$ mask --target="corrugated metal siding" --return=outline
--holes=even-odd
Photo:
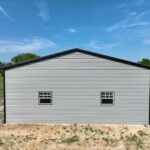
[[[149,78],[150,72],[148,70],[100,58],[76,52],[76,53],[71,54],[53,59],[40,62],[10,70],[6,70],[6,112],[7,114],[6,119],[7,123],[119,123],[142,124],[148,124],[149,118]],[[109,106],[104,106],[100,105],[100,91],[115,91],[115,105]],[[53,105],[38,105],[38,91],[53,91]]]

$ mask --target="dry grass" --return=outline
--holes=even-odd
[[[75,124],[71,125],[57,125],[51,124],[47,125],[41,124],[35,125],[0,125],[0,149],[5,150],[41,150],[45,149],[54,150],[83,150],[81,149],[90,150],[125,150],[123,149],[130,150],[138,150],[136,149],[150,150],[150,126],[139,126],[113,125],[79,125]]]

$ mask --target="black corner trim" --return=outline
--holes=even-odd
[[[4,104],[4,123],[6,123],[6,91],[5,78],[6,80],[5,75],[5,69],[3,72],[3,90]]]
[[[150,67],[148,66],[147,66],[133,62],[117,58],[109,56],[108,56],[101,54],[85,50],[77,48],[73,48],[75,49],[72,49],[64,51],[57,53],[42,57],[26,61],[25,61],[21,63],[16,64],[3,67],[4,70],[12,69],[17,67],[22,66],[33,63],[38,62],[44,60],[51,59],[65,55],[75,52],[79,52],[94,56],[101,58],[102,58],[118,62],[134,66],[146,69],[149,69],[150,71]]]
[[[150,124],[150,75],[149,77],[149,126]]]

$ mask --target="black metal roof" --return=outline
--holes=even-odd
[[[75,49],[72,49],[56,53],[42,57],[41,57],[34,59],[26,61],[16,64],[10,65],[3,67],[4,70],[12,69],[18,67],[34,63],[48,59],[51,59],[65,55],[76,52],[80,52],[86,54],[94,56],[101,58],[103,58],[117,62],[118,62],[134,66],[146,69],[149,69],[150,71],[150,67],[137,63],[121,59],[105,55],[89,51],[77,48],[73,48]]]

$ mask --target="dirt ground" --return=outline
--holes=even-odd
[[[150,150],[150,126],[138,125],[79,125],[75,124],[69,125],[42,124],[32,125],[6,125],[0,125],[0,149],[5,150],[46,150],[44,149],[53,150],[136,150],[141,149],[146,150]]]

